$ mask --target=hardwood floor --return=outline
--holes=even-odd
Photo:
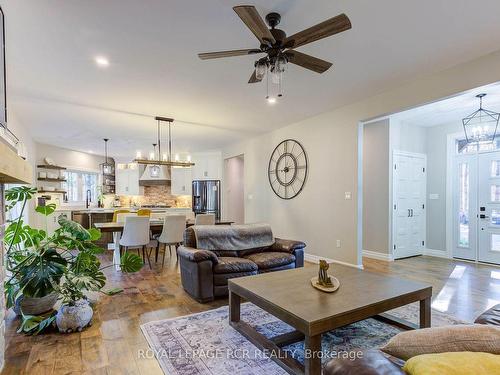
[[[6,362],[3,374],[162,374],[155,359],[142,358],[138,353],[149,348],[140,329],[141,324],[150,321],[175,317],[211,309],[227,304],[227,298],[208,304],[198,304],[183,291],[175,258],[166,260],[165,267],[157,266],[152,270],[147,267],[137,274],[123,275],[111,269],[107,269],[108,287],[124,287],[124,293],[113,296],[99,295],[92,327],[80,333],[63,335],[56,333],[30,337],[17,334],[16,330],[18,323],[11,311],[7,314],[6,327]],[[433,285],[433,308],[449,313],[463,320],[472,321],[478,314],[494,304],[500,303],[500,268],[429,257],[416,257],[389,263],[368,259],[364,260],[365,270],[427,282]]]

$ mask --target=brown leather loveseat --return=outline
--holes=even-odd
[[[203,303],[211,301],[216,297],[228,296],[228,279],[244,276],[255,275],[259,273],[270,272],[300,267],[304,266],[304,253],[305,243],[298,241],[285,240],[273,237],[271,229],[265,225],[242,225],[222,226],[195,226],[187,228],[184,235],[184,245],[179,247],[178,252],[182,284],[185,291],[198,301]]]

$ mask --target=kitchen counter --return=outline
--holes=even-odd
[[[81,208],[76,209],[66,208],[60,208],[56,211],[71,211],[74,213],[85,213],[89,214],[98,213],[114,213],[115,210],[130,210],[130,212],[136,212],[141,208],[133,207],[135,208],[125,207],[118,207],[114,208],[87,208],[89,209]],[[189,207],[169,207],[161,208],[155,207],[157,208],[143,208],[145,209],[149,209],[153,212],[169,212],[193,210]]]

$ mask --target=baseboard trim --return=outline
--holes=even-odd
[[[450,259],[452,259],[448,256],[447,251],[432,249],[424,249],[423,254],[427,256],[430,256],[442,258]]]
[[[365,250],[362,251],[362,256],[365,257],[373,259],[381,260],[385,261],[390,262],[394,261],[394,258],[392,254],[386,254],[373,251]]]
[[[357,265],[349,263],[336,260],[335,259],[327,258],[311,254],[306,253],[304,256],[304,260],[312,263],[319,264],[320,259],[321,260],[325,260],[329,263],[334,263],[351,267],[361,269],[365,268],[362,266],[364,265]]]

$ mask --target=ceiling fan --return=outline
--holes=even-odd
[[[346,14],[341,14],[295,34],[289,36],[282,30],[276,28],[281,19],[280,14],[274,12],[268,14],[265,18],[270,28],[268,28],[254,6],[246,5],[232,7],[234,11],[257,38],[260,42],[260,48],[201,53],[197,55],[203,60],[237,56],[258,54],[265,53],[266,55],[255,62],[255,69],[248,82],[253,83],[262,81],[266,73],[277,74],[284,72],[287,63],[289,62],[318,73],[323,73],[331,67],[332,63],[297,51],[296,48],[350,29],[352,24]]]

